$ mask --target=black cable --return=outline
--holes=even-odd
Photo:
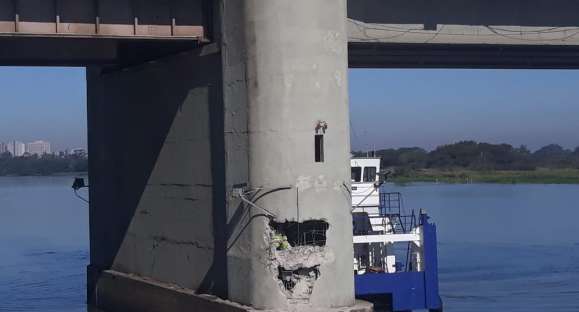
[[[89,200],[86,199],[79,195],[77,191],[79,190],[75,189],[74,188],[74,193],[76,196],[77,197],[86,203],[89,204]]]

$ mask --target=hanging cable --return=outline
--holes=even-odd
[[[276,218],[277,216],[268,210],[264,208],[259,206],[246,198],[244,193],[242,189],[239,189],[238,191],[238,195],[241,200],[247,204],[255,208],[257,208],[264,211],[268,214],[268,216],[272,218]]]
[[[89,200],[86,199],[79,194],[78,193],[78,192],[75,188],[74,192],[75,196],[86,203],[89,204]]]

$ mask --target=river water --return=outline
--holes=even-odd
[[[440,287],[446,311],[466,312],[499,311],[530,311],[579,312],[579,202],[579,185],[451,185],[418,183],[406,185],[386,185],[386,190],[404,193],[404,207],[426,209],[438,226],[439,241]],[[14,311],[85,312],[85,268],[88,263],[88,207],[73,195],[71,188],[72,177],[40,177],[0,178],[0,311]]]
[[[420,183],[406,186],[386,185],[387,191],[403,192],[405,207],[426,209],[436,224],[439,238],[439,272],[440,290],[446,311],[469,312],[496,311],[515,312],[545,311],[558,312],[579,312],[579,201],[579,185],[519,185],[473,184],[457,185]]]

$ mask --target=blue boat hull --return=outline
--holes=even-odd
[[[442,302],[439,295],[438,280],[437,245],[436,230],[436,226],[428,222],[428,217],[423,214],[421,222],[423,226],[425,271],[419,272],[375,273],[369,273],[355,276],[355,285],[356,297],[360,299],[369,301],[375,304],[376,309],[381,309],[395,311],[405,311],[420,310],[442,311]]]

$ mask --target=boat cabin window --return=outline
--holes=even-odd
[[[376,174],[377,170],[376,167],[365,167],[364,170],[364,182],[375,182],[376,180]]]
[[[360,167],[351,167],[351,178],[352,182],[360,182],[361,180],[362,172],[362,168]]]

